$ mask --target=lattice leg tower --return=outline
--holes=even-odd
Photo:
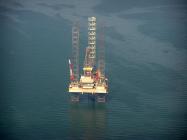
[[[104,27],[103,23],[100,27],[99,33],[99,37],[98,42],[99,40],[98,49],[98,69],[100,73],[101,77],[100,82],[99,80],[99,84],[102,84],[105,79],[104,80],[105,74],[105,51],[104,36]]]
[[[72,28],[72,57],[73,71],[74,75],[75,79],[74,77],[75,82],[78,82],[79,78],[79,27],[78,23],[75,23],[73,27]]]

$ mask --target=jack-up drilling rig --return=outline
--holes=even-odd
[[[73,101],[78,102],[81,94],[93,94],[97,102],[105,102],[106,100],[106,96],[108,92],[108,81],[106,77],[105,76],[105,57],[104,52],[105,54],[104,45],[104,38],[102,30],[100,33],[99,39],[100,45],[98,49],[98,59],[97,68],[96,65],[96,17],[88,17],[88,46],[86,47],[84,63],[83,70],[83,74],[79,79],[79,26],[80,25],[76,24],[72,27],[72,57],[69,61],[70,73],[70,77],[69,92],[71,95],[71,101]]]

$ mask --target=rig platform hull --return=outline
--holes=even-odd
[[[85,94],[83,93],[97,94],[107,94],[108,93],[106,88],[101,86],[102,87],[92,88],[88,88],[74,87],[69,87],[69,92],[74,93],[80,93]]]

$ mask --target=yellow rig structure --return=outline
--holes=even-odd
[[[104,36],[102,36],[102,33],[100,37],[99,36],[100,45],[98,49],[98,58],[97,69],[96,66],[96,17],[88,17],[88,47],[86,47],[84,63],[83,70],[83,76],[82,74],[79,79],[79,27],[78,24],[75,24],[72,29],[72,56],[71,61],[69,58],[70,73],[70,77],[69,92],[71,95],[71,101],[73,101],[78,102],[81,94],[89,94],[93,95],[95,100],[98,102],[105,102],[106,100],[106,96],[108,92],[108,81],[106,77],[105,76],[105,62],[104,51],[105,53],[103,41],[104,41]]]

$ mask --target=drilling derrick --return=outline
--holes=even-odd
[[[94,67],[95,63],[96,55],[96,18],[94,17],[89,17],[88,20],[88,49],[90,49],[88,56],[89,58],[89,63],[90,67]]]
[[[100,44],[98,52],[99,57],[98,58],[98,68],[96,68],[96,17],[89,17],[88,20],[88,46],[86,47],[84,63],[83,68],[83,76],[82,74],[79,80],[79,32],[79,28],[77,25],[72,28],[72,44],[73,48],[72,53],[73,51],[72,61],[72,65],[70,60],[69,59],[70,69],[70,79],[69,92],[73,95],[71,99],[73,100],[71,101],[79,101],[79,98],[80,94],[90,94],[95,95],[95,99],[99,102],[105,102],[105,98],[108,91],[107,79],[105,77],[105,72],[104,47],[104,40],[103,31],[104,30],[100,31],[100,35],[99,40]]]

